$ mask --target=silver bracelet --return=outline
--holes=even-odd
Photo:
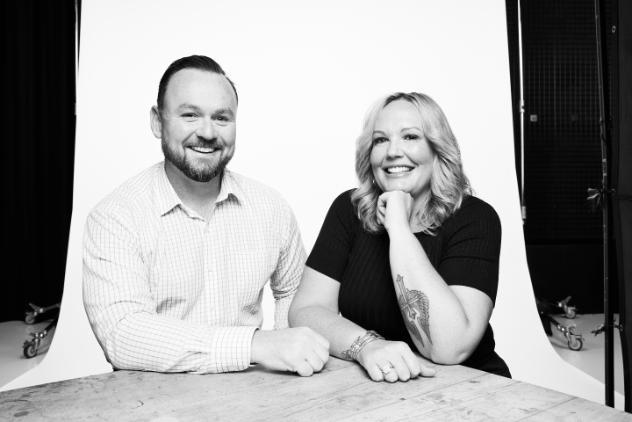
[[[385,339],[381,335],[376,332],[372,330],[368,330],[364,335],[357,337],[351,345],[349,349],[345,350],[342,354],[342,358],[349,360],[357,360],[358,355],[365,346],[371,342],[380,339]]]

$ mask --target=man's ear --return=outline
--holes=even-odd
[[[158,139],[161,139],[162,135],[162,124],[160,112],[156,106],[152,106],[150,110],[150,124],[153,135]]]

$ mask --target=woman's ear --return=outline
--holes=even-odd
[[[152,106],[150,110],[150,124],[151,130],[154,136],[158,139],[162,139],[162,123],[160,111],[158,110],[157,106]]]

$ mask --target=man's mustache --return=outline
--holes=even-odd
[[[184,146],[189,147],[212,148],[218,148],[216,149],[223,148],[223,147],[222,143],[217,139],[219,138],[215,138],[208,140],[198,138],[195,142],[188,143]]]

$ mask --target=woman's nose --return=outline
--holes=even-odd
[[[388,144],[387,152],[387,156],[392,157],[397,157],[402,155],[402,149],[401,140],[397,139],[393,139],[395,140],[391,140]]]

